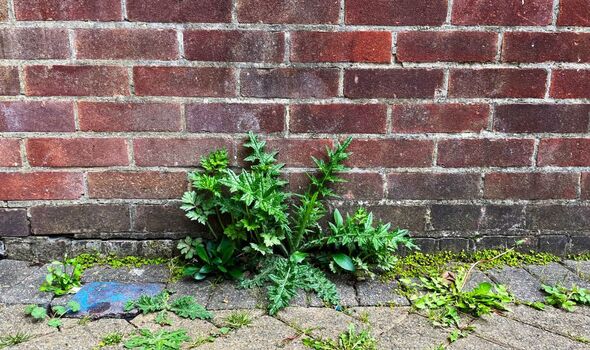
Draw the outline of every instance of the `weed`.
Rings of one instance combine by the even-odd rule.
[[[0,349],[20,344],[28,341],[31,339],[31,335],[27,333],[18,331],[14,334],[9,334],[4,336],[0,336]]]
[[[364,329],[359,332],[358,333],[353,324],[351,324],[346,332],[341,333],[337,339],[320,339],[318,340],[310,338],[306,338],[302,340],[304,345],[315,350],[377,350],[377,343],[368,329]]]
[[[170,301],[170,295],[167,291],[163,291],[155,296],[143,295],[136,300],[127,302],[124,307],[125,311],[129,311],[136,309],[145,314],[159,312],[156,318],[159,324],[169,324],[169,320],[166,315],[166,311],[172,312],[182,318],[188,318],[192,320],[197,319],[211,319],[213,315],[202,306],[203,305],[198,304],[192,296],[183,296]]]
[[[561,308],[567,311],[573,311],[576,305],[590,305],[590,291],[584,288],[581,288],[574,285],[569,289],[559,285],[553,286],[542,284],[542,290],[549,295],[545,298],[545,302],[549,305],[552,305],[556,307]]]
[[[53,261],[48,267],[48,273],[46,276],[44,281],[39,290],[43,292],[48,292],[52,293],[56,296],[61,296],[76,291],[81,285],[81,278],[83,271],[82,266],[72,259],[64,259],[64,262]]]
[[[114,332],[112,333],[106,334],[101,340],[96,348],[97,349],[103,348],[104,347],[117,345],[121,343],[123,339],[123,334],[119,332]]]
[[[50,313],[48,315],[47,309],[36,305],[30,305],[26,307],[24,311],[26,315],[30,316],[36,321],[43,321],[50,317],[47,321],[47,325],[51,327],[58,328],[62,325],[61,318],[69,312],[74,313],[78,312],[80,309],[80,305],[74,301],[70,301],[64,306],[59,305],[53,306]]]
[[[92,317],[91,317],[87,315],[82,317],[78,320],[78,324],[82,326],[84,326],[90,324],[92,321]]]
[[[447,339],[448,339],[449,343],[453,343],[462,338],[466,337],[473,332],[474,332],[475,328],[474,326],[469,326],[467,327],[463,327],[465,328],[455,330],[450,333]]]
[[[251,315],[247,312],[243,311],[237,311],[229,314],[224,320],[227,327],[234,329],[238,329],[249,325],[252,323],[252,319]]]
[[[172,331],[161,330],[157,332],[152,332],[147,329],[140,329],[137,335],[133,336],[126,341],[124,345],[126,349],[156,350],[175,350],[180,349],[182,343],[190,341],[190,339],[187,335],[187,331],[183,329]]]
[[[590,344],[590,339],[587,338],[583,336],[572,336],[571,338],[576,341],[585,344]]]

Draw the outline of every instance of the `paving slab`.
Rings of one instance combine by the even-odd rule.
[[[294,328],[301,330],[305,329],[310,331],[312,337],[331,338],[337,337],[342,332],[347,330],[350,324],[355,324],[357,328],[364,327],[363,323],[354,318],[336,310],[327,308],[310,308],[288,307],[278,313],[277,318]]]
[[[127,335],[131,333],[135,330],[134,326],[130,324],[127,320],[119,319],[100,319],[91,322],[83,326],[79,326],[96,338],[100,340],[107,335],[114,333],[122,333],[123,335]]]
[[[12,350],[71,350],[92,349],[101,341],[82,328],[71,328],[61,332],[57,335],[53,334],[42,336],[28,341],[10,348]]]
[[[0,260],[0,295],[4,294],[11,288],[16,285],[29,275],[36,271],[41,267],[32,265],[28,262],[15,260]]]
[[[561,285],[565,287],[570,288],[574,285],[585,288],[590,288],[590,282],[587,281],[581,278],[563,265],[556,263],[552,263],[545,265],[529,265],[525,267],[530,273],[541,281],[541,283],[552,285]]]
[[[356,286],[359,303],[360,306],[385,306],[389,305],[406,306],[410,304],[408,299],[398,294],[399,285],[398,281],[384,282],[373,280],[358,282]]]
[[[260,288],[244,289],[238,288],[237,283],[228,281],[223,281],[215,286],[210,299],[207,304],[207,308],[213,310],[242,309],[246,309],[263,308],[266,302],[265,296]]]
[[[477,287],[480,283],[486,282],[494,284],[493,283],[493,281],[486,275],[482,271],[474,269],[470,275],[469,278],[465,284],[464,289],[462,290],[469,291],[470,291]]]
[[[379,335],[378,340],[378,349],[435,349],[438,345],[446,343],[446,339],[448,335],[449,330],[433,326],[430,320],[417,314],[410,314],[405,320]]]
[[[344,307],[351,307],[359,305],[355,288],[354,281],[352,281],[348,278],[331,275],[329,278],[336,286],[340,296],[341,300],[340,305]],[[307,299],[309,302],[307,306],[314,307],[324,307],[325,303],[314,293],[309,293]]]
[[[172,295],[173,299],[178,297],[185,296],[190,296],[194,297],[196,301],[202,305],[207,305],[210,299],[212,293],[215,288],[210,281],[205,281],[183,280],[173,283],[169,283],[166,288]]]
[[[471,334],[465,338],[459,339],[454,343],[450,344],[447,348],[449,350],[472,350],[476,349],[495,350],[507,350],[512,348],[504,346],[499,345],[489,341],[481,338],[475,335]]]
[[[29,334],[33,336],[37,336],[56,333],[59,331],[55,328],[47,326],[45,322],[34,321],[31,317],[25,315],[24,310],[26,306],[25,304],[20,305],[0,305],[0,335],[4,335],[15,334],[19,332]]]
[[[352,316],[358,319],[362,322],[366,322],[370,325],[373,335],[379,335],[389,330],[406,321],[409,316],[410,308],[408,307],[356,307],[350,309],[351,315]]]
[[[218,310],[213,313],[215,315],[211,321],[214,325],[221,328],[227,326],[226,318],[232,314],[237,313],[246,313],[251,319],[253,321],[262,316],[266,314],[265,310],[259,309],[238,309],[234,310]]]
[[[186,329],[188,336],[192,338],[201,337],[205,337],[217,331],[217,328],[211,323],[205,320],[192,320],[179,317],[169,311],[168,316],[172,324],[163,326],[156,324],[155,319],[157,314],[139,315],[130,321],[132,325],[140,329],[148,329],[153,332],[156,332],[164,329],[165,330],[171,331],[179,329]]]
[[[47,265],[35,268],[34,270],[24,269],[29,272],[24,278],[17,283],[11,288],[0,294],[0,303],[5,304],[29,304],[48,305],[53,296],[53,294],[39,291],[41,284],[45,281],[45,277],[47,273]]]
[[[82,283],[99,282],[111,282],[134,283],[167,283],[170,279],[170,271],[168,267],[164,265],[148,265],[137,268],[113,268],[109,266],[97,266],[87,269],[82,276]]]
[[[582,261],[566,260],[562,262],[581,278],[588,282],[590,282],[590,261]]]
[[[554,332],[567,337],[582,337],[590,339],[590,317],[578,312],[567,312],[548,305],[544,311],[536,310],[526,306],[511,306],[512,312],[506,313],[506,317],[543,329],[549,332]]]
[[[513,267],[506,267],[502,269],[493,269],[486,272],[487,275],[493,279],[497,283],[505,285],[510,292],[519,300],[532,302],[537,301],[543,301],[545,297],[540,289],[541,283],[538,279],[533,276],[523,268]]]

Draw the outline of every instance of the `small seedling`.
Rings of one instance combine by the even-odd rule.
[[[124,310],[129,311],[136,309],[145,314],[159,312],[156,318],[156,322],[160,324],[166,324],[169,319],[167,318],[166,311],[172,312],[182,318],[187,318],[192,320],[199,319],[205,320],[212,318],[212,314],[203,307],[202,305],[198,304],[192,296],[184,296],[170,301],[170,295],[167,291],[163,291],[155,296],[144,295],[140,296],[137,300],[129,301],[125,304]]]
[[[80,305],[74,301],[70,301],[64,306],[59,305],[57,306],[53,306],[49,315],[46,309],[37,305],[30,305],[25,308],[25,314],[30,316],[36,321],[43,321],[50,317],[47,321],[47,325],[51,327],[58,328],[62,325],[61,318],[69,312],[74,313],[78,312],[80,309]]]
[[[64,262],[53,261],[48,267],[48,272],[43,283],[40,287],[39,291],[52,293],[56,296],[60,296],[77,291],[81,285],[81,278],[84,268],[73,259],[65,259]]]
[[[553,286],[542,284],[542,290],[548,295],[545,299],[545,301],[548,305],[552,305],[556,307],[561,308],[567,311],[573,311],[576,305],[590,305],[590,290],[578,287],[574,285],[569,289],[559,285]]]
[[[26,342],[31,339],[31,335],[27,333],[18,331],[17,333],[3,336],[0,336],[0,349],[1,349],[19,344]]]
[[[98,346],[96,347],[99,349],[104,347],[117,345],[121,343],[123,339],[123,334],[119,332],[114,332],[106,335],[102,338]]]
[[[244,311],[236,311],[228,315],[224,320],[226,326],[232,329],[238,329],[249,325],[252,323],[252,319],[249,313]]]
[[[377,342],[372,336],[369,330],[365,329],[358,332],[353,324],[350,324],[348,330],[345,332],[341,333],[337,339],[322,339],[318,340],[310,338],[303,339],[303,344],[309,348],[316,350],[377,350]]]
[[[172,331],[161,330],[154,333],[147,329],[141,329],[137,335],[133,336],[124,344],[125,348],[129,349],[152,350],[175,350],[180,349],[182,343],[190,341],[190,337],[187,336],[187,331],[183,329]]]
[[[462,338],[466,337],[473,332],[474,332],[475,328],[474,326],[469,326],[462,329],[458,329],[451,332],[448,337],[448,342],[453,343]]]

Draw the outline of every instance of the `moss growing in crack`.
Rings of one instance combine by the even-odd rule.
[[[73,259],[76,263],[80,264],[84,270],[95,266],[109,266],[115,268],[124,268],[122,267],[136,268],[148,265],[152,265],[165,264],[169,263],[171,259],[163,258],[146,258],[134,256],[124,256],[122,257],[114,255],[105,255],[85,253],[79,255]]]

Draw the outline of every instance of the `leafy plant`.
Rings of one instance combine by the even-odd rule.
[[[305,346],[315,350],[377,350],[377,343],[368,329],[364,329],[359,332],[357,332],[354,325],[350,323],[348,330],[339,335],[338,339],[322,339],[318,340],[310,338],[304,338],[302,341]]]
[[[238,279],[242,277],[243,273],[242,269],[235,265],[237,262],[234,257],[234,253],[236,249],[234,242],[227,238],[222,238],[218,244],[212,241],[203,242],[200,238],[195,239],[187,237],[178,244],[178,248],[186,260],[192,260],[197,264],[185,267],[183,273],[187,276],[191,276],[196,280],[203,280],[210,274],[216,274],[234,279]]]
[[[40,288],[40,291],[52,293],[57,296],[61,296],[76,291],[81,285],[81,278],[84,268],[73,259],[65,259],[64,262],[54,261],[48,267],[48,272],[43,283]]]
[[[31,335],[27,333],[19,331],[14,334],[4,335],[6,336],[0,336],[0,349],[20,344],[28,341],[31,339]]]
[[[590,290],[575,286],[575,285],[568,289],[560,285],[553,286],[542,284],[542,290],[548,295],[545,299],[546,303],[570,312],[574,310],[576,305],[590,305]]]
[[[117,345],[121,343],[124,335],[120,332],[115,332],[111,333],[104,335],[96,348],[99,349],[104,347]]]
[[[137,335],[130,338],[124,345],[126,349],[153,350],[179,350],[182,343],[190,341],[190,337],[187,336],[187,331],[183,329],[172,331],[161,330],[154,333],[147,329],[140,329]]]
[[[198,304],[192,296],[183,296],[170,301],[170,295],[167,291],[163,291],[155,296],[143,295],[136,300],[127,302],[124,307],[124,311],[130,311],[136,309],[145,314],[157,312],[161,312],[157,316],[159,323],[166,323],[166,311],[172,312],[182,318],[187,318],[193,320],[198,318],[204,320],[212,318],[212,314],[203,307],[202,305]]]
[[[229,314],[224,320],[227,327],[234,329],[238,329],[249,325],[252,323],[252,319],[251,315],[247,312],[243,311],[237,311]]]
[[[53,306],[50,313],[48,313],[46,308],[35,305],[30,305],[26,307],[24,311],[26,315],[30,316],[36,321],[45,321],[48,317],[47,325],[51,327],[59,328],[62,324],[61,318],[67,314],[68,312],[75,313],[80,310],[80,306],[77,302],[73,301],[69,301],[65,306],[59,305]]]

